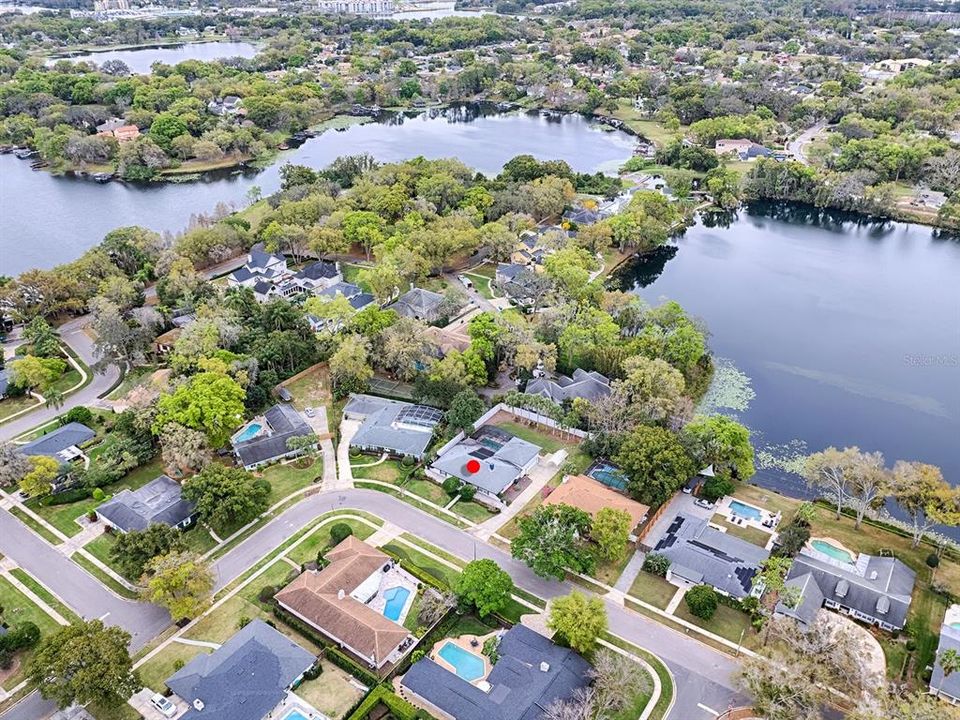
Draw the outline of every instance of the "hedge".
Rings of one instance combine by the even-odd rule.
[[[408,559],[401,556],[385,547],[381,547],[380,550],[395,560],[401,567],[404,570],[420,581],[437,589],[445,592],[453,590],[444,581],[422,569],[418,566]]]
[[[91,490],[86,487],[80,487],[66,490],[60,493],[49,495],[42,498],[39,504],[42,506],[47,506],[69,504],[91,497]]]
[[[431,716],[423,711],[419,710],[409,703],[393,693],[389,686],[383,685],[378,685],[359,703],[346,720],[364,720],[367,716],[380,702],[387,707],[392,715],[397,720],[418,720],[422,718],[430,718]]]
[[[330,640],[302,621],[284,610],[274,602],[273,609],[274,616],[284,623],[304,636],[316,645],[324,649],[324,657],[362,682],[370,688],[380,683],[380,678],[368,670],[362,667],[332,644]]]

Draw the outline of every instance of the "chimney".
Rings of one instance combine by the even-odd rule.
[[[540,668],[541,672],[547,672],[550,670],[550,666],[548,662],[544,661],[543,660],[540,664]]]
[[[345,597],[345,591],[341,588],[338,592],[338,600],[343,600]]]
[[[204,703],[198,698],[193,701],[193,707],[198,711],[202,711],[204,708]]]

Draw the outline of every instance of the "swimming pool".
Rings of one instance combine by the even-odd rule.
[[[454,667],[456,674],[460,677],[470,682],[482,678],[485,671],[485,666],[482,658],[452,642],[446,642],[437,653],[440,657]]]
[[[760,522],[762,519],[762,513],[759,509],[736,500],[732,500],[730,503],[730,509],[733,514],[741,518]]]
[[[830,543],[824,540],[816,539],[811,541],[811,546],[816,550],[838,561],[850,564],[854,564],[854,558],[849,552]]]
[[[411,592],[406,588],[400,586],[387,589],[384,593],[386,601],[383,611],[383,615],[389,619],[394,621],[398,621],[409,596]]]
[[[236,436],[234,440],[238,443],[247,441],[253,438],[262,431],[262,425],[258,423],[250,423],[240,434]]]
[[[616,490],[625,490],[627,486],[627,479],[623,472],[618,468],[612,465],[605,463],[597,463],[588,471],[588,476]]]
[[[283,720],[308,720],[307,716],[298,708],[294,708],[284,716]]]

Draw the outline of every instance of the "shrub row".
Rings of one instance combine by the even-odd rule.
[[[347,717],[347,720],[365,720],[373,709],[380,703],[387,707],[390,712],[390,716],[398,720],[412,720],[429,719],[430,715],[418,709],[392,692],[389,686],[383,685],[378,685],[365,697],[358,702]]]

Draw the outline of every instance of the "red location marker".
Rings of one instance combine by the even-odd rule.
[[[481,465],[479,461],[475,459],[472,459],[467,462],[466,467],[467,471],[471,474],[475,474],[479,472],[481,468]]]

